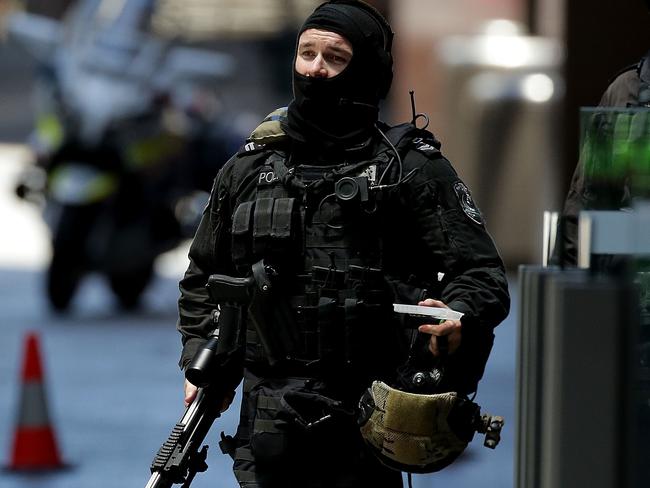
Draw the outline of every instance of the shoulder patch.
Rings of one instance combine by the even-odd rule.
[[[435,139],[431,140],[420,137],[415,137],[412,141],[414,149],[427,155],[432,155],[440,153],[439,147],[436,147],[436,143]]]
[[[253,141],[249,141],[241,147],[237,153],[239,155],[245,155],[250,154],[261,151],[265,148],[265,144],[261,144]]]
[[[454,190],[460,205],[463,211],[470,220],[479,225],[483,225],[483,218],[472,198],[469,190],[463,182],[458,181],[454,185]]]

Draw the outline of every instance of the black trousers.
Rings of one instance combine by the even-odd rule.
[[[247,372],[245,377],[241,419],[236,438],[239,447],[235,450],[234,474],[242,488],[353,488],[372,487],[399,488],[403,486],[401,472],[386,467],[366,448],[353,415],[346,415],[328,403],[331,399],[326,385],[313,379],[301,378],[258,378]]]
[[[274,465],[257,463],[249,448],[243,447],[237,450],[234,466],[234,472],[239,484],[243,488],[372,488],[378,487],[385,488],[403,488],[402,477],[400,472],[385,467],[369,454],[355,458],[336,456],[336,452],[332,452],[332,456],[327,458],[316,458],[296,457]],[[310,451],[310,446],[305,446],[305,452]]]

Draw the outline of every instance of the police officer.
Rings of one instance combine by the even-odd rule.
[[[585,177],[585,163],[581,158],[576,166],[564,205],[563,216],[562,242],[555,248],[553,260],[556,264],[560,263],[574,267],[577,263],[578,217],[581,210],[594,208],[596,200],[606,200],[614,206],[613,210],[630,206],[630,198],[635,196],[628,186],[628,182],[624,182],[619,186],[614,186],[604,190],[609,194],[603,195],[601,190],[597,193],[591,191]],[[603,94],[598,107],[619,107],[623,108],[638,107],[650,108],[650,51],[637,63],[627,67],[616,75]],[[650,11],[650,0],[644,1]]]
[[[648,198],[648,188],[643,188],[645,195],[639,195],[633,184],[638,183],[627,178],[606,182],[598,187],[592,186],[585,168],[585,160],[581,158],[576,166],[569,190],[564,203],[562,223],[552,258],[552,263],[573,266],[577,265],[578,233],[578,218],[582,210],[594,209],[619,210],[631,206],[634,199],[640,197]],[[637,387],[637,421],[635,433],[637,440],[635,451],[637,458],[636,466],[637,486],[647,486],[648,474],[647,461],[650,457],[650,385],[647,380],[650,363],[650,306],[649,271],[646,265],[640,267],[637,277],[641,291],[641,324],[639,338],[639,359],[641,371]],[[639,62],[626,68],[617,74],[605,91],[599,103],[599,107],[642,108],[650,108],[650,50]],[[610,272],[626,268],[628,260],[615,258],[611,256],[595,256],[591,264],[592,269],[602,272]],[[650,11],[650,0],[643,1]]]
[[[331,0],[316,9],[300,29],[293,66],[293,99],[288,108],[271,113],[217,175],[207,209],[189,251],[190,265],[180,284],[179,323],[183,346],[180,364],[184,369],[215,327],[219,297],[211,296],[205,286],[211,273],[254,278],[257,285],[240,334],[219,334],[239,338],[235,346],[245,349],[243,394],[240,422],[231,451],[236,478],[243,487],[296,486],[402,486],[401,474],[380,464],[364,447],[355,418],[359,397],[375,378],[389,381],[419,339],[418,354],[432,361],[444,355],[446,367],[442,383],[465,394],[475,390],[492,345],[493,330],[509,313],[509,296],[503,263],[466,186],[440,151],[440,143],[428,132],[410,123],[390,127],[378,121],[379,104],[390,88],[392,77],[392,31],[382,15],[365,3],[352,0]],[[413,334],[403,332],[408,320],[393,313],[393,303],[451,308],[464,314],[462,319],[420,324]],[[185,382],[185,403],[192,401],[197,388]]]

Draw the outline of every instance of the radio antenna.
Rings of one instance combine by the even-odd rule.
[[[416,109],[414,95],[414,90],[410,90],[409,92],[411,103],[412,115],[412,119],[411,123],[415,126],[417,118]]]
[[[412,117],[411,124],[417,127],[417,121],[420,117],[425,119],[425,123],[422,129],[426,129],[428,126],[430,121],[428,116],[423,113],[417,113],[416,110],[414,94],[414,90],[410,90],[409,93],[411,101]]]

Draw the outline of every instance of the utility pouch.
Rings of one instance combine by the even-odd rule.
[[[249,399],[250,437],[250,447],[256,461],[260,464],[269,464],[284,461],[291,455],[292,448],[290,428],[290,422],[278,414],[281,408],[280,403],[282,396],[286,391],[304,386],[304,381],[289,379],[283,380],[263,380],[252,388]]]
[[[349,265],[346,281],[347,288],[355,290],[355,294],[358,299],[368,303],[376,304],[381,303],[386,303],[390,301],[388,289],[384,280],[383,270],[377,268],[357,266],[358,265]]]
[[[314,290],[318,292],[318,297],[327,297],[337,299],[339,295],[339,290],[343,289],[345,281],[346,275],[344,271],[322,266],[313,266],[311,271],[312,277],[311,282]]]
[[[232,255],[234,263],[242,263],[251,254],[252,238],[250,234],[251,223],[255,201],[245,202],[239,205],[233,214],[231,234],[232,236]]]
[[[281,257],[298,237],[299,221],[299,211],[294,198],[275,198],[265,197],[252,201],[241,203],[234,212],[231,232],[232,236],[232,252],[233,260],[236,264],[251,263],[263,256],[272,258],[277,255]]]
[[[255,385],[251,391],[251,406],[255,409],[251,414],[251,429],[250,446],[256,460],[259,464],[289,462],[295,463],[296,459],[310,457],[323,451],[332,450],[326,444],[332,440],[332,432],[347,429],[354,423],[353,409],[347,409],[341,402],[326,395],[322,384],[306,378],[289,378],[279,380],[266,379]]]
[[[296,322],[300,337],[300,346],[301,354],[307,358],[314,358],[318,357],[319,344],[318,325],[318,306],[305,305],[304,302],[293,304],[295,314]]]

